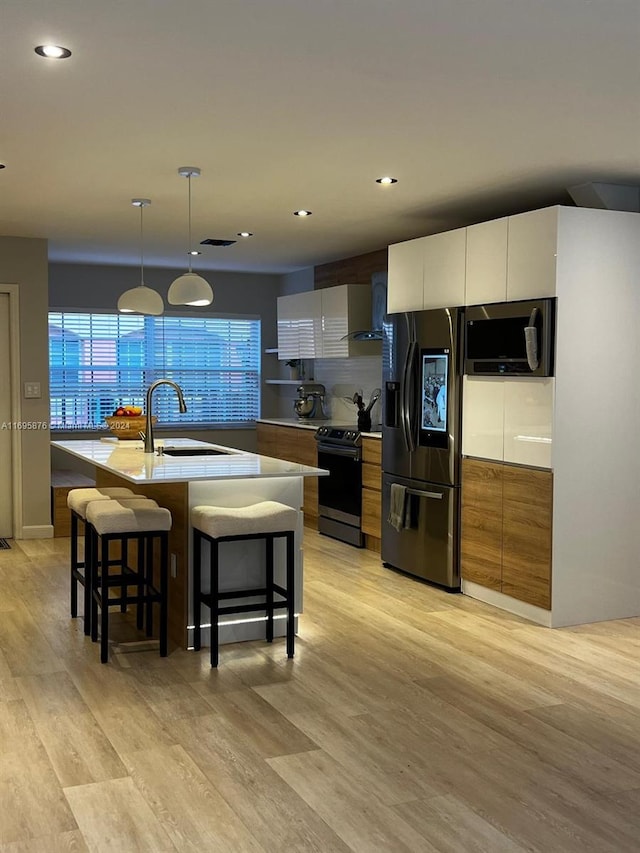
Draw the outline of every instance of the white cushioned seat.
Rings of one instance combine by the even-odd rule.
[[[295,509],[275,501],[263,501],[252,505],[234,508],[207,505],[195,506],[191,512],[191,526],[214,538],[280,532],[296,529],[298,514]]]
[[[88,504],[93,501],[102,501],[114,498],[127,497],[132,498],[136,497],[131,489],[123,487],[108,487],[104,488],[83,488],[73,489],[68,493],[67,500],[67,506],[82,518],[86,517],[86,509]]]
[[[172,524],[172,518],[169,510],[159,506],[155,501],[143,498],[130,498],[92,501],[87,508],[87,520],[99,535],[169,531]]]

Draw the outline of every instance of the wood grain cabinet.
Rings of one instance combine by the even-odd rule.
[[[381,443],[380,439],[363,438],[362,489],[362,530],[366,537],[366,547],[372,550],[380,551],[381,529]]]
[[[317,467],[317,452],[314,431],[300,428],[257,423],[257,448],[259,454],[310,466]],[[304,482],[304,497],[303,508],[305,521],[309,526],[317,527],[318,509],[318,488],[317,477],[305,477]]]
[[[470,581],[547,610],[551,610],[551,574],[552,476],[551,472],[510,465],[464,458],[462,472],[462,510],[461,573],[464,580]]]

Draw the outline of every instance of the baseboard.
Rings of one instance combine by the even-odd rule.
[[[23,526],[22,529],[21,534],[18,538],[25,540],[42,539],[46,539],[53,538],[54,534],[54,530],[53,525],[34,525],[30,526]]]
[[[461,585],[461,590],[463,594],[524,618],[546,627],[552,627],[551,620],[552,616],[551,611],[520,601],[502,593],[463,579]]]

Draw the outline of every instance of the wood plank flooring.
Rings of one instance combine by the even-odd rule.
[[[165,660],[146,644],[112,647],[110,665],[100,665],[98,647],[84,637],[82,621],[68,618],[68,539],[13,543],[12,551],[0,551],[0,853],[219,851],[223,853],[397,853],[623,853],[640,850],[640,618],[552,631],[461,596],[452,596],[382,567],[377,556],[305,531],[305,608],[293,662],[286,659],[283,641],[224,646],[218,671],[209,669],[208,652],[173,650]],[[126,619],[120,625],[123,639],[135,637]]]

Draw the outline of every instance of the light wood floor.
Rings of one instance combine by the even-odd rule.
[[[305,607],[294,661],[287,661],[282,641],[223,647],[219,671],[210,671],[207,652],[173,651],[167,660],[142,645],[136,652],[114,647],[109,666],[98,663],[98,648],[83,636],[82,621],[68,618],[67,539],[14,543],[12,551],[0,551],[0,853],[58,853],[62,851],[217,851],[235,853],[267,851],[497,853],[521,851],[619,853],[640,850],[640,618],[551,632],[462,596],[451,596],[381,567],[376,556],[306,532]]]

